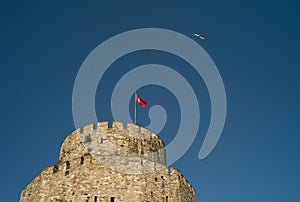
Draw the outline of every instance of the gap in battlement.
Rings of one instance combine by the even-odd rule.
[[[123,129],[128,129],[128,125],[131,123],[128,122],[123,124]]]
[[[97,130],[98,128],[98,124],[97,123],[93,123],[93,130]]]
[[[127,124],[129,123],[120,122],[118,123],[122,123],[122,129],[127,129]]]

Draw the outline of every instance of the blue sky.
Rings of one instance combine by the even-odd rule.
[[[153,62],[170,66],[181,73],[191,84],[195,90],[201,111],[200,129],[194,142],[186,154],[171,166],[179,169],[197,191],[197,201],[209,202],[226,201],[231,202],[300,201],[299,190],[300,171],[299,146],[299,104],[300,99],[299,86],[300,50],[299,3],[295,1],[232,1],[207,1],[124,1],[120,2],[102,1],[25,1],[0,1],[0,34],[1,136],[0,146],[1,160],[1,198],[5,201],[18,201],[21,190],[45,167],[57,163],[60,145],[67,134],[74,130],[72,111],[72,90],[77,73],[83,61],[92,50],[105,40],[115,35],[132,29],[152,27],[170,29],[193,38],[194,32],[202,32],[208,40],[198,41],[215,62],[223,79],[227,94],[228,108],[227,118],[221,139],[211,154],[204,161],[197,158],[210,118],[210,102],[207,90],[201,78],[195,74],[191,68],[175,56],[157,51],[143,51],[124,56],[113,64],[99,84],[96,97],[96,109],[99,120],[113,120],[109,107],[111,92],[116,81],[125,73],[136,66]],[[166,89],[156,86],[147,86],[140,89],[139,93],[150,105],[159,104],[165,107],[170,118],[160,136],[166,143],[171,141],[178,128],[178,104],[174,96]],[[147,109],[142,108],[139,113],[141,125],[148,125]]]

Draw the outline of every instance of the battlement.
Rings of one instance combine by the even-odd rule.
[[[121,130],[129,136],[135,137],[141,139],[159,139],[157,135],[158,134],[153,133],[149,130],[148,129],[138,125],[131,123],[125,123],[116,121],[112,122],[112,127],[109,127],[109,122],[105,121],[104,122],[92,123],[84,126],[84,127],[76,129],[74,132],[78,130],[80,130],[81,133],[83,133],[87,131],[106,131],[110,129],[117,129]],[[163,143],[160,139],[161,144],[163,144]]]

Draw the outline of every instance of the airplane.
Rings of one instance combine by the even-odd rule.
[[[204,36],[203,36],[199,34],[195,33],[194,36],[200,39],[205,40]]]

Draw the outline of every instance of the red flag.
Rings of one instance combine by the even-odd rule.
[[[143,107],[146,107],[147,106],[147,102],[143,100],[136,94],[136,103],[137,103]]]

